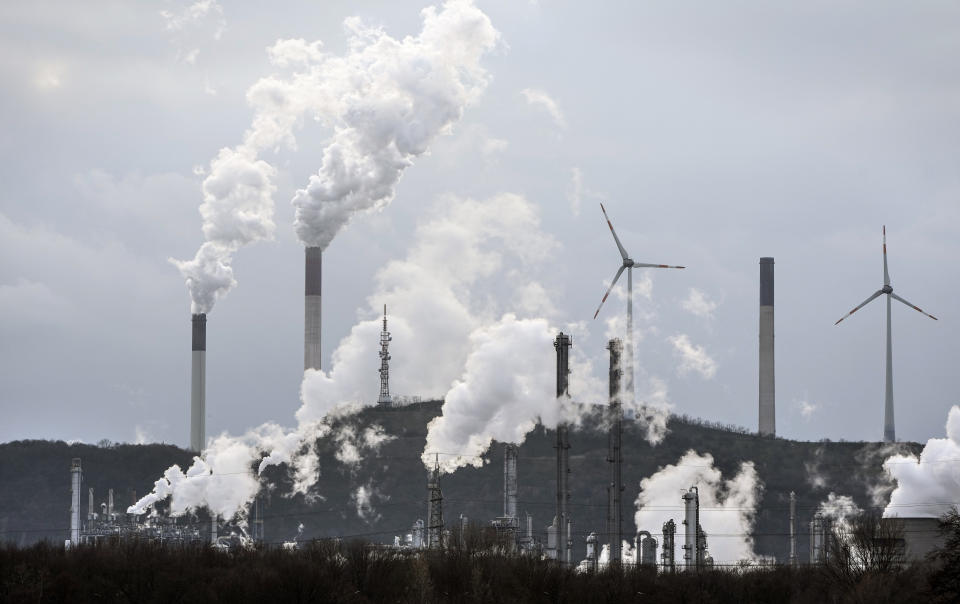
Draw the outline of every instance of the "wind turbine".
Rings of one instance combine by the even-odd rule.
[[[633,403],[635,394],[634,390],[633,325],[633,311],[632,268],[664,268],[683,269],[685,266],[672,266],[668,265],[636,262],[632,260],[620,241],[615,231],[602,203],[600,205],[617,247],[622,257],[622,263],[596,311],[594,317],[596,319],[604,303],[623,272],[627,269],[628,281],[627,316],[626,365],[628,369],[625,374],[625,389],[627,393],[629,403]]]
[[[891,323],[891,298],[895,299],[934,320],[938,319],[894,293],[891,285],[888,271],[885,226],[883,225],[883,261],[884,283],[883,287],[874,293],[863,302],[838,320],[835,326],[882,294],[886,294],[886,360],[885,393],[884,428],[884,442],[893,442],[895,438],[892,378],[892,346]]]

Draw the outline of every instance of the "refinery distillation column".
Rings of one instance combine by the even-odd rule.
[[[201,452],[205,444],[205,362],[206,340],[206,313],[192,314],[192,360],[191,383],[191,420],[190,447],[193,452]]]
[[[622,373],[621,365],[622,341],[617,338],[609,341],[608,349],[610,353],[609,380],[609,403],[610,425],[608,461],[611,465],[611,476],[608,491],[608,517],[609,561],[612,563],[621,561],[622,533],[622,510],[621,501],[624,488],[622,484],[622,426],[623,412],[620,397],[620,388]]]
[[[775,368],[774,345],[774,257],[762,257],[760,261],[760,295],[759,318],[759,423],[758,431],[760,435],[769,436],[775,435]]]
[[[381,348],[379,355],[381,360],[380,375],[380,393],[378,399],[378,404],[385,405],[390,405],[392,401],[389,390],[389,361],[391,358],[389,354],[389,344],[392,339],[390,333],[387,328],[387,322],[386,305],[384,305],[383,326],[380,339]]]
[[[321,295],[322,273],[322,247],[305,247],[305,318],[304,349],[304,370],[310,369],[321,370]]]
[[[556,387],[558,403],[561,407],[556,430],[556,452],[557,458],[556,469],[557,491],[556,495],[557,503],[556,525],[557,533],[557,559],[572,564],[572,549],[571,522],[568,510],[569,494],[569,454],[568,427],[562,418],[564,405],[569,397],[568,387],[569,371],[569,349],[572,343],[571,337],[560,332],[554,341],[557,362]]]

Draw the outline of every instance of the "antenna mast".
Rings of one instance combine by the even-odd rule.
[[[381,349],[379,355],[381,359],[380,374],[380,392],[378,400],[378,404],[385,405],[391,405],[392,399],[389,390],[389,367],[388,363],[391,358],[388,348],[389,343],[392,339],[391,335],[387,328],[387,324],[386,305],[384,305],[383,328],[380,338]]]

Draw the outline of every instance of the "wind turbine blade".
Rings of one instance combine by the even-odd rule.
[[[644,267],[655,268],[660,268],[683,269],[687,267],[683,266],[677,266],[658,264],[642,263],[638,263],[634,262],[632,266],[640,268]]]
[[[626,267],[625,265],[621,265],[614,278],[610,286],[607,291],[603,297],[601,302],[593,318],[596,319],[601,308],[605,302],[616,283]]]
[[[622,245],[615,231],[602,203],[600,204],[603,212],[605,219],[609,227],[621,255],[624,260],[628,259],[628,254],[625,249]]]
[[[938,320],[935,316],[931,315],[894,293],[890,293],[891,297],[899,301],[925,315],[934,320]]]
[[[876,298],[884,292],[882,290],[878,290],[863,302],[841,318],[834,325],[839,324],[839,323]]]
[[[890,285],[890,280],[888,271],[887,254],[886,243],[885,224],[883,227],[883,255],[884,277],[884,285]]]

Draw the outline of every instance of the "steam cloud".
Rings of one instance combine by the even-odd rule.
[[[756,559],[751,535],[758,499],[763,487],[752,462],[743,462],[737,474],[732,479],[724,480],[720,471],[714,467],[714,459],[709,453],[701,455],[690,449],[675,465],[668,465],[640,483],[640,492],[636,500],[635,522],[638,529],[647,530],[656,536],[661,530],[663,523],[672,518],[678,524],[677,547],[682,545],[681,523],[683,519],[681,494],[692,486],[698,486],[700,506],[700,523],[707,535],[709,552],[718,563],[730,563]],[[682,560],[682,552],[675,555],[675,559]]]
[[[325,248],[356,212],[382,208],[393,199],[400,176],[416,157],[425,153],[432,141],[459,120],[466,105],[477,98],[487,86],[488,76],[478,61],[496,45],[499,35],[486,15],[467,0],[449,0],[439,12],[432,6],[423,10],[423,29],[418,36],[397,40],[355,18],[347,20],[350,52],[341,58],[322,54],[317,47],[274,48],[281,61],[301,63],[306,69],[287,84],[270,88],[280,104],[290,97],[308,96],[318,119],[333,129],[333,136],[324,151],[319,173],[312,175],[306,188],[298,191],[292,202],[296,209],[295,230],[304,245]]]
[[[401,173],[439,135],[449,131],[467,105],[481,94],[489,78],[479,63],[481,56],[494,47],[499,36],[486,15],[467,0],[449,0],[439,11],[432,6],[422,10],[423,28],[418,36],[397,40],[353,17],[345,20],[349,50],[343,57],[323,53],[321,41],[280,40],[267,51],[275,68],[295,71],[286,77],[276,74],[261,79],[248,90],[247,101],[256,109],[252,124],[237,147],[220,149],[202,186],[204,200],[200,207],[205,241],[192,260],[171,260],[184,276],[192,298],[192,313],[209,312],[216,301],[236,285],[232,267],[233,254],[242,247],[274,236],[273,203],[276,169],[258,156],[263,150],[297,146],[293,131],[308,113],[333,131],[319,171],[294,198],[296,232],[305,245],[326,247],[355,212],[383,207],[393,199]]]
[[[956,460],[960,458],[960,406],[955,405],[949,411],[946,426],[946,438],[930,438],[919,457],[911,455],[893,455],[884,462],[884,469],[897,483],[883,516],[937,517],[949,511],[960,498],[960,475],[956,470]]]

